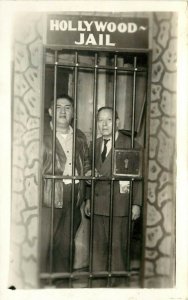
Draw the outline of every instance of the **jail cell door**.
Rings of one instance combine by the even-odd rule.
[[[70,287],[140,287],[142,268],[143,234],[143,216],[147,182],[146,173],[147,169],[148,113],[149,100],[148,96],[149,52],[121,52],[70,50],[57,50],[45,49],[45,56],[44,131],[43,143],[44,147],[42,182],[43,189],[41,211],[41,259],[40,276],[41,286]],[[69,134],[71,129],[71,139],[67,144],[60,141],[61,130],[58,125],[58,113],[60,98],[71,105],[72,115],[68,129]],[[69,210],[69,221],[65,227],[64,223]],[[68,160],[72,167],[66,173]],[[70,150],[71,156],[67,154]]]

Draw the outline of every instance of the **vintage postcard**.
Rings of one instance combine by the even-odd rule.
[[[0,93],[0,135],[2,139],[0,161],[2,173],[1,178],[0,223],[1,245],[0,262],[2,271],[0,277],[0,295],[2,299],[49,297],[58,298],[78,297],[104,299],[117,297],[121,299],[188,299],[188,227],[187,216],[188,210],[187,191],[188,169],[188,108],[187,104],[188,40],[187,1],[0,1],[0,42],[1,46]]]

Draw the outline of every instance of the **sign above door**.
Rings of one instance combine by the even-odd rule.
[[[47,28],[45,45],[50,47],[59,49],[63,48],[74,49],[90,49],[88,50],[103,49],[121,50],[128,49],[148,49],[148,35],[148,18],[124,17],[110,17],[74,15],[71,16],[59,14],[49,14],[47,17]]]

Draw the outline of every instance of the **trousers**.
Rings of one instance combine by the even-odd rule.
[[[94,224],[93,247],[93,272],[108,271],[109,269],[108,263],[109,243],[109,217],[100,215],[94,215]],[[126,271],[126,259],[127,247],[128,217],[113,217],[112,243],[111,271]],[[107,283],[107,280],[101,277],[93,281],[93,287],[105,287]]]
[[[41,272],[50,272],[50,251],[52,255],[52,272],[69,272],[70,270],[71,237],[71,203],[72,193],[71,195],[72,185],[70,184],[64,185],[63,194],[63,208],[54,208],[53,239],[53,245],[52,249],[50,245],[51,233],[51,207],[42,207],[41,233],[41,245],[40,250]],[[74,257],[74,239],[79,226],[81,221],[81,214],[80,207],[76,207],[77,195],[77,188],[75,184],[74,210],[73,211],[74,216],[73,225],[73,235],[72,239],[73,243],[72,247],[73,255]]]

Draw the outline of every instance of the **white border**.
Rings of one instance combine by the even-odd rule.
[[[117,1],[98,0],[94,1],[0,1],[0,72],[0,137],[1,141],[0,152],[0,168],[1,172],[0,181],[0,280],[0,299],[38,299],[38,297],[43,297],[47,300],[52,298],[55,299],[84,299],[105,299],[114,298],[131,300],[142,299],[151,299],[155,300],[172,299],[186,299],[188,295],[188,189],[188,107],[187,103],[188,93],[188,40],[186,32],[188,32],[187,21],[188,17],[187,10],[187,1],[182,0],[176,1],[125,1],[127,0]],[[8,275],[10,216],[11,204],[10,206],[11,190],[11,170],[10,166],[11,158],[11,108],[10,93],[11,71],[10,67],[11,53],[11,22],[14,14],[21,11],[31,11],[35,12],[44,11],[56,12],[63,11],[115,12],[148,11],[174,11],[179,13],[178,54],[178,97],[177,116],[178,120],[177,129],[177,140],[178,144],[177,153],[177,216],[176,220],[177,242],[177,265],[176,270],[177,284],[175,289],[146,289],[116,290],[118,289],[102,290],[85,289],[79,290],[35,290],[15,291],[7,290]]]

